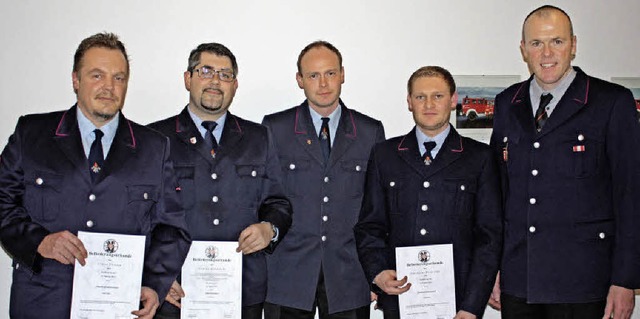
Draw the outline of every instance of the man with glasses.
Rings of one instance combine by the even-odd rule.
[[[187,70],[184,74],[185,87],[189,93],[189,103],[180,114],[149,125],[169,137],[171,144],[171,158],[174,163],[190,232],[194,240],[238,241],[237,251],[243,253],[242,304],[242,319],[260,319],[267,288],[267,273],[265,255],[272,252],[285,235],[291,223],[291,207],[282,190],[278,157],[265,127],[233,115],[228,111],[238,86],[238,68],[235,56],[226,46],[216,43],[205,43],[190,52]],[[180,283],[176,281],[155,318],[180,318],[180,299],[190,292],[181,290]]]
[[[190,243],[184,213],[180,204],[172,165],[169,159],[169,147],[167,138],[124,117],[122,112],[129,80],[129,63],[124,45],[113,33],[99,33],[85,39],[79,44],[74,57],[72,80],[78,103],[66,111],[22,116],[0,158],[0,239],[3,247],[13,259],[13,277],[10,306],[10,318],[70,318],[74,264],[84,265],[92,259],[82,241],[77,237],[78,231],[147,235],[141,294],[143,308],[132,313],[140,318],[152,319],[160,299],[167,293],[187,254]],[[115,243],[108,243],[106,248],[114,251]]]
[[[360,209],[368,157],[374,143],[385,140],[382,123],[347,107],[340,99],[341,86],[344,81],[344,71],[340,52],[330,42],[318,41],[305,46],[298,58],[297,82],[307,98],[301,105],[265,117],[263,123],[271,130],[286,179],[286,193],[292,202],[294,222],[287,239],[269,259],[269,286],[264,316],[268,319],[313,318],[317,307],[321,318],[369,318],[370,288],[357,257],[353,228]]]

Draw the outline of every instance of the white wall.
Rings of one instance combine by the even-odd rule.
[[[529,75],[518,51],[521,23],[527,13],[544,2],[499,0],[477,1],[406,0],[244,1],[195,0],[187,1],[140,1],[71,0],[61,1],[28,0],[18,1],[0,0],[0,71],[0,147],[4,146],[20,114],[66,109],[76,101],[71,86],[72,55],[80,41],[87,36],[102,31],[114,32],[120,35],[130,54],[132,74],[124,112],[129,118],[145,124],[174,114],[186,104],[188,96],[182,85],[182,74],[186,67],[188,52],[201,42],[220,42],[228,46],[237,57],[240,69],[238,91],[231,109],[235,114],[259,122],[263,115],[300,103],[304,97],[295,82],[295,61],[300,50],[312,40],[323,39],[332,42],[343,52],[346,76],[342,97],[346,104],[382,120],[389,137],[407,132],[412,126],[411,114],[406,111],[405,86],[410,73],[422,65],[442,65],[456,75],[477,74],[516,74],[525,78]],[[574,63],[590,74],[607,79],[613,76],[640,76],[640,43],[637,39],[640,28],[640,1],[630,0],[554,1],[572,16],[578,40],[578,54]],[[10,259],[0,252],[0,317],[8,316],[9,291],[11,279]],[[489,312],[487,318],[498,318],[496,312]]]

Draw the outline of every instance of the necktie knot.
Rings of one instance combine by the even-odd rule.
[[[431,151],[436,147],[437,143],[434,141],[427,141],[429,142],[424,142],[423,144],[425,148],[425,152],[423,155],[423,160],[425,165],[430,165],[433,160],[433,157]]]
[[[208,133],[214,132],[213,131],[217,126],[217,122],[213,121],[203,121],[201,125],[206,129]]]
[[[95,139],[100,140],[101,140],[101,139],[104,135],[104,134],[100,129],[96,129],[93,131],[95,135]]]

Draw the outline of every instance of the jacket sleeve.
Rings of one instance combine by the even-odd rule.
[[[612,265],[611,284],[634,289],[640,288],[640,238],[638,230],[640,226],[640,170],[640,127],[638,123],[634,99],[631,93],[627,88],[615,95],[607,131],[606,144],[606,154],[609,159],[612,182],[613,209],[615,218],[616,234],[612,259]]]
[[[178,275],[189,250],[191,242],[185,219],[185,212],[182,207],[179,196],[176,189],[177,183],[175,179],[173,165],[169,158],[169,143],[167,137],[162,155],[163,164],[162,169],[162,178],[161,193],[152,216],[152,229],[147,254],[145,258],[142,285],[154,289],[158,294],[160,300],[164,299],[167,294],[172,283]]]
[[[503,239],[502,204],[497,162],[492,152],[488,150],[484,152],[482,170],[478,179],[478,189],[475,197],[474,208],[473,254],[469,273],[466,279],[466,289],[463,293],[462,303],[459,308],[477,315],[479,317],[483,314],[493,287],[501,258]]]
[[[261,221],[269,222],[278,228],[278,238],[275,242],[273,241],[264,250],[270,254],[284,238],[290,228],[292,221],[292,208],[290,202],[285,196],[282,181],[282,173],[280,164],[273,142],[270,131],[267,129],[268,148],[267,153],[265,186],[263,184],[263,189],[262,202],[258,210],[258,216]]]
[[[51,232],[33,221],[24,205],[25,181],[23,166],[22,148],[27,145],[29,141],[24,141],[25,117],[20,117],[14,133],[10,138],[0,158],[0,241],[7,252],[14,260],[29,268],[34,272],[40,273],[42,256],[36,252],[42,240]]]

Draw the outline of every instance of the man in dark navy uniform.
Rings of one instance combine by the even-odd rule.
[[[368,284],[358,260],[352,228],[356,221],[361,202],[368,155],[375,142],[384,140],[384,130],[380,122],[349,108],[340,100],[341,86],[344,81],[344,71],[341,54],[331,43],[318,41],[310,44],[301,51],[298,60],[297,82],[307,98],[301,105],[265,117],[263,122],[269,129],[274,139],[284,174],[286,193],[292,203],[294,213],[292,227],[287,238],[269,259],[269,284],[265,314],[266,319],[278,319],[313,318],[318,307],[320,319],[331,318],[369,318],[370,293]]]
[[[497,162],[488,145],[461,136],[449,123],[451,112],[455,110],[458,95],[453,77],[446,69],[435,66],[428,66],[416,70],[409,79],[407,101],[416,125],[408,134],[390,139],[374,147],[369,162],[363,202],[358,222],[354,229],[361,263],[369,280],[379,290],[378,304],[383,310],[385,319],[399,318],[400,314],[397,295],[405,293],[418,278],[397,278],[396,270],[395,247],[443,244],[452,244],[453,252],[457,319],[479,319],[484,312],[498,268],[502,242],[501,198]],[[427,261],[429,256],[427,251],[420,251],[419,261]]]
[[[524,21],[520,49],[532,75],[528,80],[511,86],[496,97],[494,126],[491,145],[500,159],[505,205],[505,227],[504,250],[499,281],[492,296],[491,305],[502,308],[502,318],[511,318],[629,318],[634,308],[634,288],[640,287],[640,257],[638,235],[640,224],[638,199],[640,195],[640,127],[637,122],[633,97],[628,89],[587,75],[579,68],[570,66],[576,52],[577,41],[569,15],[557,7],[542,6],[529,14]]]
[[[169,143],[166,137],[128,120],[122,113],[129,77],[129,62],[124,46],[113,33],[100,33],[83,40],[75,53],[72,78],[77,104],[65,111],[24,116],[19,119],[17,126],[2,154],[0,166],[0,241],[13,260],[13,277],[9,315],[13,318],[69,318],[72,292],[73,266],[76,261],[83,265],[91,260],[83,244],[77,237],[78,231],[147,235],[147,241],[142,280],[141,301],[145,307],[133,313],[140,318],[152,318],[159,303],[159,296],[166,295],[188,252],[190,241],[176,188],[173,166],[169,160]]]
[[[238,252],[243,252],[242,305],[242,319],[260,319],[267,288],[267,272],[265,254],[271,252],[284,236],[291,223],[291,205],[285,197],[281,184],[281,172],[276,152],[265,127],[233,115],[228,111],[238,86],[238,68],[235,56],[226,46],[216,43],[204,43],[191,51],[187,70],[184,74],[185,87],[189,92],[189,103],[178,115],[149,125],[170,138],[172,148],[170,157],[175,164],[178,181],[186,211],[187,222],[193,240],[239,241]],[[177,280],[155,318],[180,318],[179,299],[190,291],[183,292]]]

